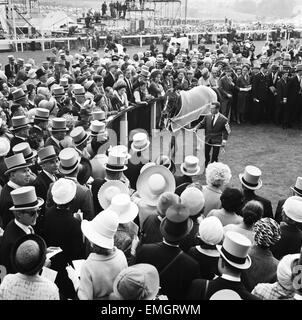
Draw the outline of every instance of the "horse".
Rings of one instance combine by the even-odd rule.
[[[188,125],[197,120],[202,116],[210,113],[210,107],[212,103],[218,101],[219,93],[207,86],[200,85],[187,91],[168,89],[164,97],[164,107],[161,114],[159,126],[162,131],[165,128],[174,133],[185,128]],[[170,149],[175,158],[176,146],[175,136],[172,135],[170,145]]]

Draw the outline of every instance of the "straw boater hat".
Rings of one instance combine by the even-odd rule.
[[[113,249],[114,245],[114,236],[117,230],[119,223],[119,219],[117,214],[111,211],[105,210],[100,213],[91,221],[83,220],[81,224],[81,228],[84,235],[89,241],[98,246],[104,248],[109,249]]]
[[[38,273],[43,267],[45,263],[46,259],[46,255],[47,247],[45,241],[39,236],[35,234],[27,234],[17,240],[14,244],[12,248],[12,252],[11,257],[13,268],[19,273],[32,276]]]
[[[131,149],[136,152],[141,152],[145,150],[149,147],[150,143],[146,134],[141,132],[137,133],[133,136],[133,141],[131,144]]]
[[[30,69],[28,73],[28,78],[33,79],[35,79],[37,77],[36,70],[37,69]]]
[[[217,249],[224,260],[226,260],[229,264],[238,269],[243,269],[241,270],[248,269],[251,265],[251,259],[248,254],[249,249],[252,244],[250,240],[245,236],[237,232],[229,231],[226,232],[222,246],[217,245]]]
[[[28,142],[23,142],[14,146],[12,150],[14,154],[22,153],[26,162],[31,160],[38,155],[36,150],[32,150]]]
[[[77,96],[84,96],[86,91],[85,92],[85,88],[83,86],[79,85],[75,87],[74,87],[73,91],[76,97]]]
[[[68,88],[69,84],[68,83],[68,79],[66,78],[61,78],[60,81],[60,86],[62,86],[66,91]]]
[[[98,200],[100,204],[103,209],[107,209],[110,205],[113,197],[118,194],[129,194],[129,190],[126,185],[122,182],[118,180],[109,180],[103,184],[99,190],[98,195]]]
[[[134,220],[137,215],[139,210],[137,205],[133,202],[131,200],[129,194],[121,193],[116,195],[112,198],[111,203],[107,210],[111,212],[115,212],[118,216],[119,220],[120,223],[125,224],[123,223],[128,223]]]
[[[38,163],[39,165],[51,160],[55,159],[59,158],[58,157],[53,146],[46,146],[38,151]]]
[[[30,164],[26,162],[22,153],[18,153],[14,155],[4,159],[5,164],[7,168],[7,169],[5,172],[5,174],[7,174],[13,171],[27,167],[31,166],[30,165]]]
[[[29,128],[28,118],[23,115],[18,116],[12,117],[11,121],[12,123],[12,127],[10,129],[11,131],[15,131],[24,128]]]
[[[5,138],[7,137],[1,136],[0,139],[0,157],[5,157],[8,153],[10,150],[10,143],[9,139]]]
[[[79,127],[75,127],[70,133],[70,137],[72,138],[75,145],[77,147],[84,143],[86,141],[87,141],[90,136],[90,132],[86,132],[82,126],[77,126]]]
[[[246,166],[245,169],[244,173],[239,174],[239,178],[242,184],[243,185],[247,188],[251,190],[256,190],[261,188],[262,186],[262,180],[260,179],[261,175],[262,174],[260,169],[254,166],[248,165],[250,166]]]
[[[48,77],[46,84],[49,89],[52,85],[56,84],[56,79],[54,77],[50,77],[49,79]]]
[[[294,186],[290,187],[292,191],[296,192],[294,193],[302,197],[302,177],[297,177],[297,178],[296,182]]]
[[[66,119],[64,118],[53,118],[52,121],[52,126],[49,130],[52,132],[57,132],[66,131],[70,130],[66,127]]]
[[[53,199],[54,202],[58,205],[62,205],[70,203],[74,198],[76,194],[77,187],[75,182],[69,179],[60,178],[59,180],[55,181],[51,188],[51,192]]]
[[[104,111],[100,110],[98,111],[94,111],[92,112],[92,116],[93,120],[104,121],[106,120],[106,115]]]
[[[178,204],[170,206],[167,210],[165,218],[161,221],[160,228],[161,233],[166,240],[171,242],[175,242],[179,241],[185,237],[192,229],[193,225],[193,221],[189,217],[190,214],[188,209],[183,205]]]
[[[137,190],[140,196],[147,204],[155,206],[157,205],[160,195],[164,192],[175,192],[175,180],[173,174],[166,167],[159,165],[154,165],[156,166],[151,166],[143,171],[139,176],[136,184]]]
[[[34,118],[35,120],[44,121],[48,121],[49,117],[49,113],[50,113],[48,109],[42,108],[36,108],[36,112]]]
[[[81,159],[77,151],[73,148],[64,148],[59,154],[60,163],[59,166],[59,170],[62,174],[67,175],[73,172],[77,168],[79,164]]]
[[[26,187],[21,187],[11,191],[10,195],[11,195],[13,202],[14,205],[9,209],[12,210],[29,210],[36,209],[40,207],[44,204],[44,200],[43,199],[36,196],[36,194],[35,187],[31,186],[24,186]]]
[[[186,156],[185,158],[185,162],[181,164],[180,169],[183,174],[187,176],[192,176],[196,175],[200,173],[200,166],[198,165],[199,161],[199,160],[197,157],[193,156]]]

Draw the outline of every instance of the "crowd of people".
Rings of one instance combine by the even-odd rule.
[[[1,228],[0,249],[0,264],[5,267],[7,273],[0,283],[0,300],[46,299],[119,300],[190,299],[194,300],[225,299],[302,299],[302,290],[295,280],[298,275],[297,266],[302,263],[301,251],[302,239],[302,177],[293,177],[292,196],[279,201],[275,214],[270,200],[258,194],[263,184],[261,170],[252,164],[242,168],[240,177],[233,177],[229,166],[215,158],[207,159],[205,172],[206,184],[202,186],[201,179],[203,165],[194,154],[184,154],[182,164],[175,163],[167,153],[150,156],[153,141],[148,136],[145,130],[149,120],[150,102],[157,101],[159,116],[167,91],[179,92],[201,85],[213,88],[220,101],[213,104],[222,112],[209,117],[209,126],[214,128],[221,115],[224,128],[228,119],[240,122],[278,121],[287,127],[298,122],[301,115],[301,84],[302,66],[297,44],[292,43],[290,54],[279,46],[270,46],[259,56],[255,56],[251,40],[231,49],[224,39],[222,44],[210,51],[202,41],[196,49],[186,51],[177,43],[167,43],[162,53],[155,45],[145,52],[139,52],[130,58],[126,51],[119,55],[115,48],[106,48],[102,56],[96,51],[72,55],[68,50],[52,50],[51,55],[38,67],[34,61],[8,56],[8,63],[0,74],[0,129],[0,224]],[[114,128],[109,121],[133,106],[140,106],[135,114],[129,112],[128,121],[136,131],[125,145],[109,139]],[[239,179],[242,189],[230,187],[232,179]]]

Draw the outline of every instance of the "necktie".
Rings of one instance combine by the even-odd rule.
[[[211,127],[213,128],[214,125],[215,115],[212,116]]]
[[[34,230],[32,226],[28,226],[28,230],[29,229],[31,234],[34,234]]]

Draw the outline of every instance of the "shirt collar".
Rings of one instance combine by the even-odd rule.
[[[15,219],[14,221],[16,225],[22,229],[26,234],[31,234],[31,231],[29,227],[24,225],[23,224],[19,222]]]
[[[17,184],[10,180],[9,180],[7,184],[9,184],[7,185],[14,189],[17,189],[22,187],[18,185]]]
[[[237,282],[241,282],[241,281],[240,277],[231,276],[231,275],[224,274],[220,277],[222,278],[229,281]]]
[[[51,174],[48,172],[44,170],[43,171],[54,183],[56,181],[55,177]]]

